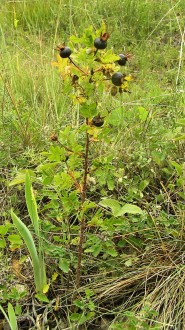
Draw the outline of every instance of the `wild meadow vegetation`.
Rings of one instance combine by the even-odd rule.
[[[13,1],[1,0],[0,25],[1,32],[0,47],[0,98],[1,102],[0,135],[0,329],[19,329],[140,330],[181,330],[185,329],[184,307],[185,293],[185,126],[185,81],[184,77],[185,13],[184,1],[138,0],[88,0],[57,0]]]

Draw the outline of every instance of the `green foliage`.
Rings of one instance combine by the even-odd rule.
[[[27,227],[15,213],[11,209],[11,215],[14,223],[16,227],[24,241],[29,251],[30,255],[32,259],[33,266],[34,276],[36,291],[42,292],[45,284],[46,284],[46,279],[45,266],[43,249],[42,244],[42,240],[40,235],[39,224],[39,219],[37,211],[37,207],[36,202],[31,184],[29,173],[27,171],[25,182],[25,192],[27,208],[34,228],[35,233],[37,237],[39,246],[38,248],[38,252],[31,233]],[[10,237],[9,235],[9,240],[13,241],[13,242],[20,245],[20,239],[19,235],[13,235]],[[18,244],[17,242],[18,239]]]
[[[11,259],[27,246],[31,257],[37,285],[37,304],[49,307],[49,315],[52,307],[56,312],[58,292],[62,290],[60,306],[68,317],[69,325],[58,325],[63,328],[80,326],[101,328],[100,320],[105,312],[112,321],[109,329],[159,329],[167,317],[162,302],[159,315],[152,312],[160,303],[156,293],[150,311],[142,307],[142,299],[150,295],[151,289],[160,279],[162,269],[155,275],[160,265],[167,268],[165,279],[169,278],[170,267],[183,263],[184,217],[184,99],[183,95],[184,85],[183,70],[184,62],[183,41],[184,19],[184,1],[173,2],[139,1],[113,0],[96,2],[80,0],[78,6],[72,1],[37,1],[9,2],[2,0],[1,27],[1,70],[0,93],[2,100],[2,115],[0,119],[0,162],[3,166],[0,189],[3,193],[0,232],[1,264],[7,258],[11,272]],[[11,300],[24,304],[25,292],[21,293],[12,285],[12,281],[18,281],[20,277],[4,275],[4,266],[1,271],[8,285],[0,284],[0,293],[4,302]],[[95,51],[93,40],[106,32],[110,33],[107,49]],[[72,49],[71,58],[61,58],[54,50],[61,42]],[[125,67],[117,65],[118,53],[132,53]],[[122,86],[113,86],[111,76],[121,70]],[[26,203],[30,221],[25,216],[25,205],[22,186],[25,182]],[[170,323],[180,311],[177,303],[174,314],[168,310]],[[12,212],[13,224],[9,224],[9,211],[12,207],[16,212]],[[136,286],[131,282],[136,274],[145,274],[136,279]],[[184,326],[178,316],[177,327],[181,330]],[[81,285],[77,280],[77,273],[80,268]],[[120,287],[128,273],[127,285]],[[179,302],[179,292],[171,296]],[[145,290],[140,289],[139,281],[144,282]],[[75,285],[76,298],[70,297]],[[38,284],[36,278],[42,278],[42,285]],[[47,269],[48,280],[46,284],[45,265]],[[43,271],[35,273],[38,265]],[[21,230],[17,235],[16,225]],[[50,326],[37,324],[43,328]],[[154,268],[155,273],[148,274]],[[121,313],[128,308],[129,312]]]
[[[125,312],[124,315],[127,319],[127,321],[123,322],[117,322],[113,323],[110,327],[111,330],[122,330],[123,328],[126,330],[136,330],[140,329],[147,330],[153,329],[151,330],[159,330],[161,329],[161,325],[154,322],[156,324],[152,325],[149,323],[152,322],[152,316],[156,316],[158,314],[154,311],[150,310],[149,311],[147,307],[141,311],[139,315],[133,312]]]
[[[71,313],[70,318],[70,320],[76,324],[81,325],[89,321],[95,316],[95,312],[96,306],[92,300],[91,301],[91,296],[95,295],[94,294],[93,291],[89,289],[85,289],[85,297],[78,300],[77,299],[73,301],[74,306],[76,306],[79,310],[79,312],[73,313]]]
[[[112,213],[115,217],[119,217],[127,213],[130,214],[142,214],[142,210],[138,206],[130,204],[125,204],[122,208],[120,204],[117,200],[110,199],[108,198],[109,199],[104,199],[98,204],[104,207],[109,208],[111,209]]]
[[[5,317],[8,322],[11,329],[12,330],[18,330],[18,328],[17,321],[14,309],[11,303],[8,303],[8,316],[2,306],[0,304],[0,309],[2,313],[3,313]]]
[[[35,281],[36,290],[41,291],[43,288],[43,284],[40,272],[40,267],[39,258],[37,252],[36,247],[33,240],[32,236],[29,230],[21,220],[17,217],[13,211],[11,211],[11,215],[14,223],[20,234],[22,236],[27,247],[31,256],[33,264],[34,275]]]

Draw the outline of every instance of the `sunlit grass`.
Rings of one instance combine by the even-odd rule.
[[[100,305],[99,316],[111,312],[104,309],[103,303],[114,300],[115,306],[111,313],[124,319],[124,309],[131,309],[139,319],[144,308],[149,306],[159,314],[148,321],[152,325],[156,322],[163,330],[169,329],[172,324],[179,330],[184,326],[182,319],[183,311],[183,293],[184,279],[183,252],[170,255],[164,250],[162,252],[157,249],[158,244],[171,240],[170,248],[176,247],[177,239],[184,237],[184,222],[183,199],[176,202],[183,191],[181,184],[182,179],[169,162],[173,160],[182,164],[184,160],[184,139],[176,140],[180,134],[184,132],[184,90],[185,86],[184,75],[184,41],[183,37],[185,12],[183,0],[177,1],[146,0],[138,1],[115,0],[87,1],[62,0],[8,1],[4,0],[1,5],[0,22],[1,39],[0,44],[0,66],[1,70],[0,83],[1,112],[0,121],[0,160],[3,176],[5,167],[9,167],[6,182],[16,173],[17,169],[26,167],[37,168],[42,157],[41,151],[48,150],[51,134],[63,130],[66,125],[74,124],[76,110],[67,91],[63,87],[62,81],[56,69],[50,64],[56,60],[56,46],[69,40],[70,35],[82,35],[85,28],[91,25],[95,28],[99,27],[104,20],[111,35],[108,41],[109,47],[113,47],[116,53],[131,53],[133,56],[123,70],[134,77],[129,86],[130,92],[112,97],[108,94],[103,96],[98,105],[106,112],[113,111],[104,121],[112,128],[110,133],[114,137],[111,145],[93,146],[91,153],[108,156],[114,154],[114,167],[123,170],[123,185],[118,187],[119,198],[130,201],[135,200],[145,209],[150,211],[152,238],[148,239],[146,244],[150,247],[129,272],[122,261],[116,269],[120,276],[100,271],[105,266],[104,262],[97,264],[97,260],[87,260],[87,267],[101,267],[98,274],[87,274],[97,295],[93,300]],[[11,204],[15,205],[17,196],[15,192],[3,187],[8,202],[3,204],[3,217],[8,218],[10,213],[5,208]],[[148,180],[150,184],[144,193],[138,188],[140,183]],[[123,292],[128,296],[128,300],[119,305]],[[106,261],[107,269],[111,265],[111,261]],[[104,194],[104,189],[93,194]],[[170,208],[175,211],[175,215],[170,215]],[[169,225],[170,218],[174,218],[174,223]],[[148,263],[147,252],[152,261]],[[121,278],[123,267],[125,273]],[[165,260],[165,266],[160,264]],[[131,234],[136,235],[137,230]],[[71,248],[70,253],[74,252]]]

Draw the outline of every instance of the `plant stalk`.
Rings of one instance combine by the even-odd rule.
[[[76,275],[76,287],[78,288],[80,287],[81,277],[81,264],[83,253],[83,246],[85,230],[85,217],[83,214],[83,216],[80,223],[80,238],[78,250],[78,259]],[[90,143],[89,134],[86,130],[86,143],[85,147],[84,166],[84,174],[82,187],[81,198],[82,203],[82,207],[83,209],[83,205],[86,199],[87,185],[88,166],[89,164],[89,145]],[[88,126],[88,118],[86,118],[86,123]]]
[[[87,76],[88,74],[81,69],[71,58],[70,56],[69,58],[70,62],[80,71]]]

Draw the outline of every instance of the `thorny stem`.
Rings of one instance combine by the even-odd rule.
[[[70,56],[69,58],[70,62],[80,71],[84,74],[87,75],[89,75],[81,69],[71,58]]]
[[[85,219],[84,214],[83,216],[80,223],[80,238],[78,250],[78,259],[76,277],[76,287],[79,288],[81,279],[81,264],[83,252],[83,247],[85,228]],[[86,199],[87,185],[88,166],[89,158],[89,145],[90,143],[89,134],[90,133],[86,132],[86,143],[85,147],[84,166],[84,174],[82,188],[81,196],[82,204],[82,208]],[[88,119],[89,118],[86,118],[86,122],[87,126],[89,124]]]

